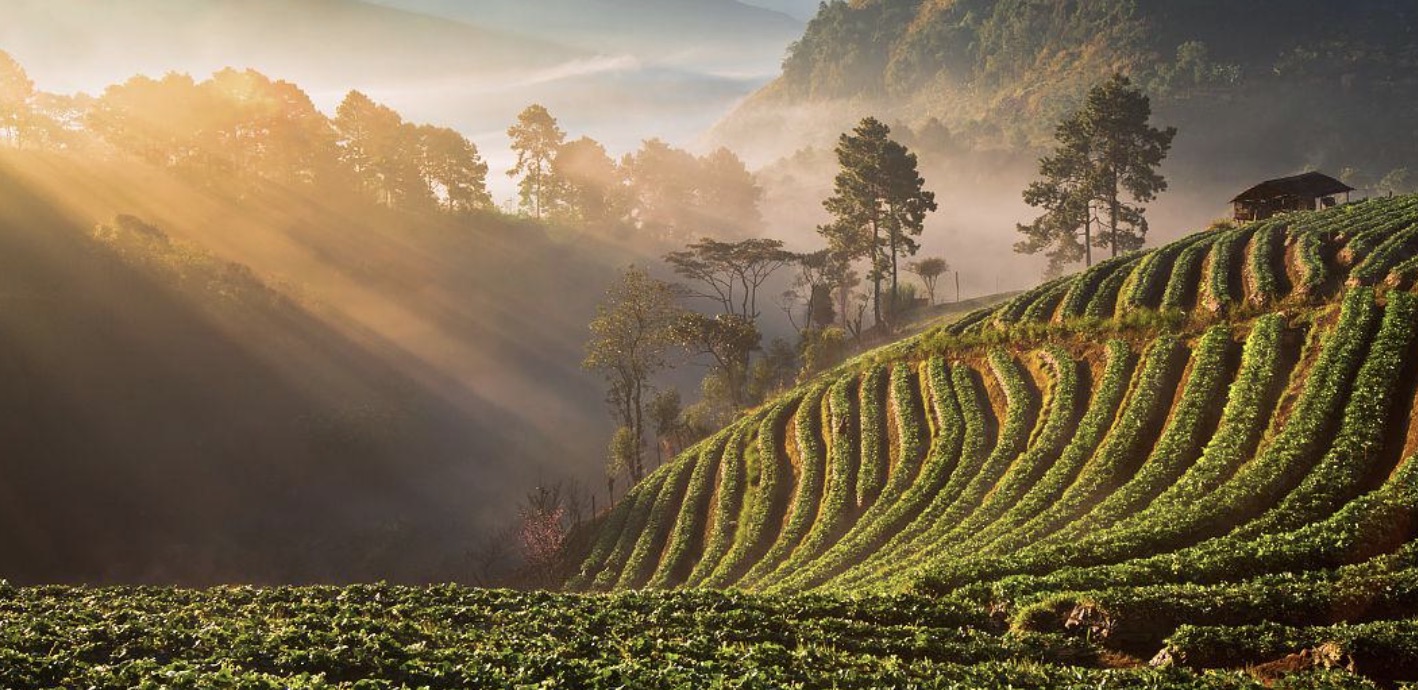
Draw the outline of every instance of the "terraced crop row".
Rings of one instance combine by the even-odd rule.
[[[1287,214],[1234,229],[1197,233],[1156,250],[1104,261],[1084,272],[1049,282],[1019,295],[1000,306],[975,313],[953,325],[953,334],[973,333],[1030,322],[1045,322],[1083,317],[1105,318],[1141,311],[1205,309],[1211,311],[1245,303],[1258,306],[1331,297],[1345,285],[1411,284],[1418,275],[1418,197],[1407,196],[1388,199],[1372,199],[1322,211]]]

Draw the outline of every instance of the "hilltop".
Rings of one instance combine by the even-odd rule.
[[[1418,340],[1418,196],[1379,199],[1199,233],[1154,251],[1121,256],[931,331],[872,351],[754,411],[646,478],[589,535],[568,586],[578,590],[725,588],[774,594],[928,594],[981,606],[1018,632],[1083,632],[1112,651],[1145,659],[1164,648],[1170,662],[1206,668],[1268,661],[1291,640],[1349,640],[1370,673],[1391,673],[1408,652],[1356,650],[1390,623],[1418,614],[1417,536],[1418,425],[1413,424]],[[1255,642],[1243,626],[1273,626],[1278,637]]]

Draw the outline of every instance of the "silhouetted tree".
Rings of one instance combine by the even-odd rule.
[[[897,294],[899,257],[914,254],[918,246],[913,238],[922,232],[926,214],[937,209],[933,193],[924,190],[924,180],[917,174],[917,157],[891,138],[889,127],[868,116],[850,133],[843,133],[836,149],[840,170],[834,181],[834,193],[823,205],[833,216],[833,221],[818,229],[828,240],[832,251],[845,257],[867,259],[872,267],[869,276],[873,284],[872,300],[875,324],[883,325],[881,294],[882,283],[889,278],[891,296]]]
[[[223,69],[198,86],[212,98],[217,153],[237,172],[277,181],[310,183],[333,176],[332,166],[337,164],[336,134],[330,121],[316,109],[309,96],[295,85],[284,81],[275,81],[254,70]]]
[[[566,137],[556,120],[543,105],[533,104],[525,109],[518,115],[517,122],[508,129],[507,133],[511,141],[511,148],[517,155],[517,164],[506,173],[511,177],[522,176],[519,185],[519,197],[522,209],[539,220],[551,209],[555,207],[560,197],[559,181],[554,174],[553,162]]]
[[[684,312],[675,322],[673,329],[675,340],[693,354],[709,356],[714,362],[711,374],[719,377],[725,386],[728,401],[734,410],[740,409],[746,404],[750,354],[760,346],[761,334],[752,321],[738,314],[723,314],[713,317],[693,312]]]
[[[720,148],[699,160],[699,172],[696,176],[696,206],[701,219],[701,232],[722,238],[730,238],[758,234],[762,222],[760,207],[764,192],[740,158],[727,148]]]
[[[399,114],[386,106],[374,102],[358,91],[351,91],[337,108],[334,124],[339,134],[342,158],[353,171],[360,184],[380,203],[392,207],[412,208],[433,207],[434,199],[419,167],[420,146],[418,128],[405,122]]]
[[[1109,248],[1112,256],[1142,247],[1148,228],[1142,206],[1168,187],[1165,180],[1156,170],[1168,153],[1176,128],[1158,129],[1147,124],[1151,116],[1150,100],[1122,74],[1114,74],[1109,80],[1092,88],[1083,107],[1061,122],[1056,130],[1057,149],[1040,161],[1041,180],[1031,183],[1024,193],[1025,202],[1046,212],[1031,224],[1017,227],[1027,238],[1016,245],[1016,251],[1030,254],[1048,250],[1052,270],[1081,257],[1091,266],[1093,246]],[[1095,217],[1104,224],[1095,238],[1091,231]],[[1137,203],[1125,203],[1125,196]]]
[[[620,426],[613,435],[609,446],[605,470],[608,494],[608,505],[614,506],[616,480],[621,476],[628,476],[640,453],[640,442],[632,428],[626,426]]]
[[[488,166],[483,160],[475,144],[455,130],[425,125],[419,128],[421,163],[420,167],[426,182],[431,188],[441,192],[444,208],[452,214],[491,208],[492,200],[486,186]]]
[[[696,194],[699,172],[697,159],[690,153],[673,147],[659,139],[651,139],[644,142],[639,150],[624,157],[622,165],[633,200],[633,221],[641,231],[656,238],[674,240],[692,236],[699,231],[695,210],[697,205]]]
[[[656,459],[657,467],[663,462],[664,446],[668,443],[670,457],[678,452],[679,440],[679,432],[683,425],[682,415],[683,409],[681,397],[677,389],[667,389],[656,393],[650,404],[648,412],[656,439]]]

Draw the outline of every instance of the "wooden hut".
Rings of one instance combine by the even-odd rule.
[[[1232,200],[1235,221],[1261,220],[1282,212],[1308,210],[1332,206],[1336,203],[1336,195],[1343,193],[1347,202],[1348,196],[1354,189],[1336,179],[1317,172],[1309,172],[1298,175],[1264,181],[1243,192]]]

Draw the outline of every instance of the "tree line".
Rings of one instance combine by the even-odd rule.
[[[357,90],[348,92],[330,117],[322,113],[300,87],[250,70],[223,69],[203,81],[177,72],[158,78],[136,76],[107,88],[97,96],[48,94],[37,90],[21,65],[0,50],[0,142],[15,148],[65,151],[88,156],[127,156],[182,173],[188,179],[234,191],[265,183],[307,185],[326,193],[355,193],[383,206],[407,211],[458,214],[498,211],[487,185],[489,167],[477,145],[454,129],[407,121],[400,113]],[[517,211],[534,219],[676,242],[705,231],[716,236],[746,236],[759,231],[758,202],[763,193],[741,160],[726,148],[699,157],[654,138],[616,161],[599,142],[585,136],[570,140],[544,106],[529,105],[507,131],[518,162],[507,174],[519,180]]]

